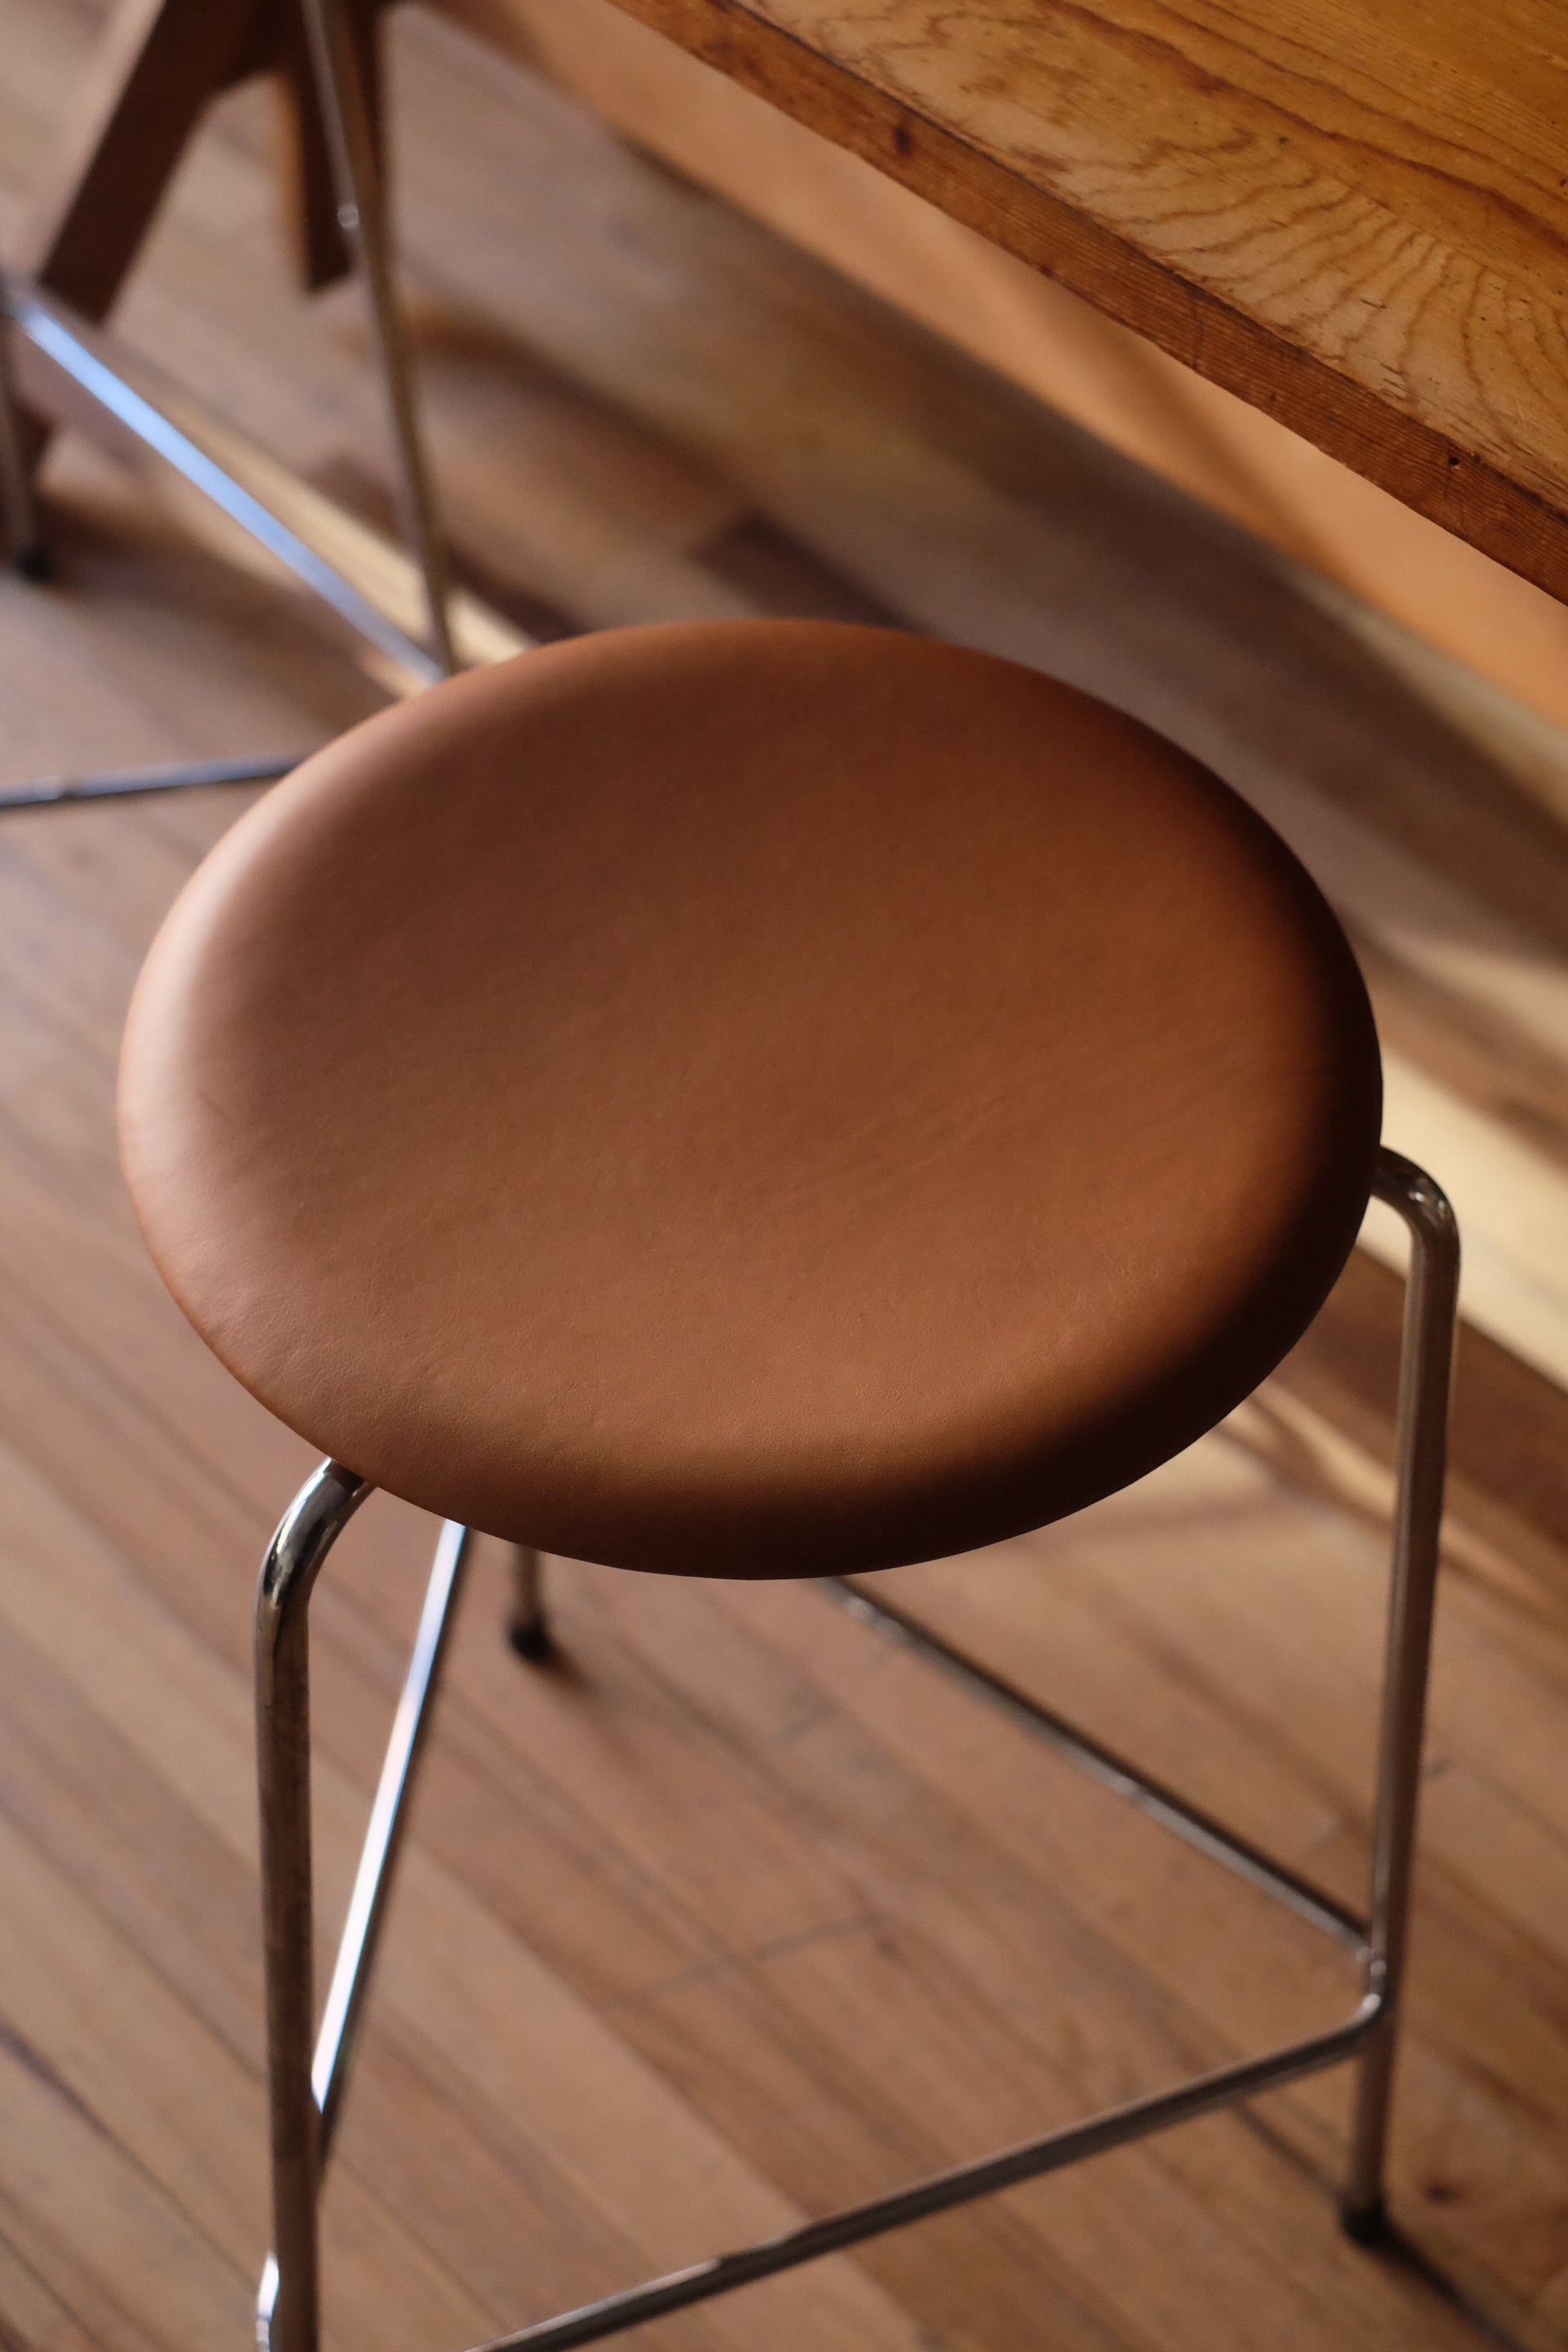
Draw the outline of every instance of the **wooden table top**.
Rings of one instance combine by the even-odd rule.
[[[633,15],[1025,259],[1538,584],[1568,599],[1568,13],[1550,0],[618,0]]]

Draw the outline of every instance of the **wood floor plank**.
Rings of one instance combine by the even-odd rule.
[[[1517,2231],[1508,2238],[1510,2213],[1523,2174],[1531,2170],[1544,2196],[1542,2242],[1553,2237],[1562,2187],[1547,2185],[1561,2163],[1561,2137],[1552,2120],[1562,2095],[1550,2088],[1550,2067],[1562,2068],[1562,2021],[1536,2020],[1520,1998],[1515,1970],[1494,1961],[1487,1985],[1476,1983],[1472,1939],[1479,1923],[1467,1906],[1464,1936],[1443,1936],[1440,1911],[1438,1989],[1428,1996],[1426,1969],[1434,1928],[1422,1916],[1413,1988],[1413,2035],[1405,2070],[1406,2114],[1421,2085],[1415,2053],[1431,2069],[1431,2093],[1422,2122],[1435,2127],[1458,2094],[1468,2115],[1466,2162],[1457,2188],[1439,2173],[1418,2179],[1420,2195],[1436,2181],[1436,2192],[1413,2226],[1447,2240],[1444,2254],[1455,2260],[1454,2236],[1471,2237],[1470,2260],[1476,2269],[1505,2242],[1518,2253]],[[915,1769],[930,1749],[931,1711],[940,1709],[945,1720],[942,1749],[963,1801],[1017,1851],[1041,1853],[1060,1807],[1042,1808],[1016,1771],[988,1766],[983,1737],[958,1717],[956,1706],[934,1687],[920,1692],[915,1670],[900,1662],[847,1686],[849,1703]],[[1209,1982],[1202,1949],[1203,1908],[1168,1901],[1163,1919],[1168,1939],[1188,1933],[1169,1953],[1190,1998],[1200,2000]],[[1468,2018],[1470,2071],[1458,2080],[1452,2053],[1426,2042],[1432,2012]],[[1510,2049],[1490,2052],[1505,2078],[1489,2089],[1477,2075],[1478,2024],[1496,2021]],[[1056,1870],[1071,1869],[1073,1853],[1095,1853],[1100,1882],[1113,1830],[1102,1827],[1097,1843],[1087,1829],[1049,1857]],[[1285,2110],[1324,2116],[1329,2089],[1307,2084],[1276,2103]],[[1239,1971],[1227,1988],[1229,2014],[1250,1989],[1256,2014],[1258,1987]],[[1525,2106],[1533,2105],[1543,2056],[1549,2078],[1531,2124]],[[823,1636],[806,1622],[795,1636],[820,1651]],[[1105,1889],[1110,1921],[1121,1918],[1113,1880]],[[740,1590],[725,1596],[726,1607],[745,1607],[751,1595]],[[1319,2132],[1308,2138],[1321,2161],[1326,2147]],[[1261,1963],[1267,1951],[1252,1927],[1253,1949]],[[1471,1978],[1461,1990],[1454,1975]],[[1157,1901],[1159,1880],[1146,1893]],[[1279,2014],[1269,2023],[1288,2031]]]
[[[0,2322],[11,2345],[38,2348],[38,2352],[93,2352],[95,2339],[86,2330],[77,2314],[52,2294],[34,2269],[17,2252],[6,2238],[0,2233]]]
[[[907,1991],[902,2003],[904,2031],[891,2021],[900,2015],[900,2003],[887,2000],[867,2011],[849,2001],[853,2013],[850,2030],[837,2063],[837,2073],[850,2075],[863,2069],[865,2077],[857,2084],[853,2104],[858,2108],[876,2108],[879,2097],[871,2078],[886,2077],[894,2084],[910,2075],[913,2055],[921,2058],[921,2079],[924,2081],[924,2063],[930,2063],[932,2078],[952,2080],[952,2070],[942,2065],[952,2032],[975,2048],[974,2036],[953,2024],[948,2033],[931,2034],[929,2019],[922,2029],[918,2011],[910,2018]],[[1093,2025],[1083,2021],[1082,2007],[1065,2000],[1060,1981],[1065,1957],[1060,1934],[1035,1935],[1030,1952],[1050,1949],[1053,1962],[1044,1982],[1038,1966],[1014,1957],[1011,1971],[1000,1960],[994,1937],[987,1943],[983,1927],[972,1924],[981,1910],[973,1898],[973,1872],[966,1879],[961,1871],[953,1899],[958,1905],[963,1934],[986,1945],[985,1968],[967,1970],[968,1979],[985,1981],[1013,2016],[1029,2021],[1027,2031],[1045,2030],[1037,2021],[1056,2014],[1070,2037],[1075,2019],[1079,2021],[1079,2038]],[[852,1937],[816,1938],[806,1936],[775,1957],[766,1952],[757,1956],[758,1972],[773,1979],[780,1969],[831,1960],[842,1963],[852,1986],[859,1951]],[[823,1792],[840,1790],[857,1778],[856,1759],[841,1748],[824,1759],[817,1789],[825,1805],[828,1800]],[[1011,1929],[1021,1939],[1027,1939],[1026,1911],[1023,1923],[1017,1918],[1015,1889],[1008,1888],[1005,1873],[1001,1883],[989,1886],[990,1901],[1004,1923],[997,1931],[1006,1937],[1011,1897],[1015,1897]],[[1036,2088],[1031,2122],[1037,2128],[1043,2101],[1037,2072],[1038,2048],[1032,2058],[1023,2053],[1011,2057],[1003,2079],[1035,2079]],[[1079,2081],[1072,2104],[1081,2110],[1094,2092],[1105,2093],[1131,2087],[1124,2074],[1121,2080]],[[942,1870],[945,1856],[961,1850],[953,1840],[934,1834],[926,1840],[926,1869]],[[707,2003],[714,1994],[713,1971],[673,1990],[685,2001]],[[1105,1970],[1099,1978],[1095,2005],[1102,2013],[1109,2005],[1119,2010],[1117,2022],[1124,2027],[1112,1973]],[[721,1687],[733,1691],[736,1682],[732,1661],[726,1656],[715,1669]],[[951,2139],[961,2137],[966,2145],[973,2141],[975,2116],[970,2114],[970,2131],[952,2131],[940,2153],[947,2158],[955,2152]],[[988,2116],[993,2136],[1005,2137],[1007,2123],[1017,2124],[1019,2117],[1004,2113]],[[966,1821],[963,1836],[968,1848],[981,1844],[985,1832],[973,1819]],[[824,2024],[821,2011],[828,2005],[817,2000],[809,2031],[818,2034],[834,2028]],[[885,2064],[868,2065],[867,2041],[878,2044],[889,2041],[893,2047],[876,2051]],[[1038,1795],[1030,1814],[1031,1822],[1048,1817],[1054,1807],[1047,1801],[1042,1807]],[[889,1917],[884,1881],[884,1900],[870,1905],[873,1920]],[[823,1823],[817,1832],[835,1850],[844,1832],[834,1833]],[[1123,2042],[1121,2056],[1123,2067],[1138,2045],[1135,2035]],[[879,1820],[883,1843],[890,1833],[885,1806],[879,1806]],[[899,1949],[912,1931],[906,1928],[902,1940],[889,1925],[887,1931]],[[944,2007],[951,2018],[962,2011],[962,2000],[955,2008],[950,1997]],[[1110,1888],[1101,1888],[1111,1905],[1118,1901],[1113,1877]],[[658,1988],[652,1997],[656,2007],[670,1996]],[[860,1760],[858,1778],[864,1785],[867,1766]],[[808,2030],[797,2018],[795,2032],[797,2038]],[[1069,2114],[1074,2108],[1064,2096],[1062,2105]],[[928,2044],[934,2043],[928,2061],[923,2057]],[[737,1977],[742,1973],[739,1960],[734,1965]],[[873,2025],[879,2016],[883,2020],[879,2029]],[[1290,2022],[1300,2025],[1300,2012]],[[908,1899],[900,1906],[907,1913]],[[736,1696],[737,1711],[742,1699]],[[1014,1980],[1008,1992],[1009,1974]]]

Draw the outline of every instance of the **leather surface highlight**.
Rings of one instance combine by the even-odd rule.
[[[123,1165],[148,1246],[181,1307],[230,1370],[293,1429],[366,1477],[440,1514],[550,1550],[651,1570],[765,1577],[873,1567],[977,1546],[1059,1517],[1138,1476],[1208,1429],[1274,1366],[1315,1313],[1355,1238],[1377,1149],[1381,1076],[1366,995],[1341,930],[1300,866],[1235,794],[1184,754],[1110,709],[1017,666],[891,632],[762,621],[609,631],[466,677],[356,728],[256,804],[195,873],[153,947],[129,1016],[120,1091]]]

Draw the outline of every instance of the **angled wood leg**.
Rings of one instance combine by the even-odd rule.
[[[26,459],[26,419],[16,399],[12,357],[12,321],[4,296],[0,292],[0,551],[25,577],[38,581],[47,575],[47,559],[39,534]]]
[[[89,323],[100,322],[115,299],[208,102],[225,88],[256,72],[275,76],[281,94],[283,138],[280,159],[290,228],[301,280],[311,291],[352,268],[355,256],[340,221],[341,192],[301,0],[119,0],[8,262],[19,282],[59,298]],[[37,528],[30,481],[53,431],[53,423],[15,401],[8,367],[0,364],[0,551],[32,579],[46,576],[48,557]],[[342,37],[363,124],[369,172],[378,188],[384,142],[376,26],[381,0],[340,0]],[[445,670],[453,667],[449,644],[440,629]]]
[[[258,11],[273,0],[120,0],[86,75],[52,164],[24,220],[11,265],[94,320],[102,320],[120,289],[198,120],[213,95],[235,79],[255,50]]]
[[[212,94],[229,79],[251,34],[259,0],[119,0],[85,74],[51,163],[27,210],[7,261],[16,271],[58,294],[89,320],[101,320],[118,293],[196,122]],[[15,411],[10,437],[14,463],[22,476],[35,471],[54,428],[33,411]]]
[[[52,165],[29,208],[9,264],[96,322],[110,309],[188,142],[212,97],[254,72],[272,73],[280,84],[286,127],[284,159],[303,283],[312,290],[348,270],[352,259],[339,227],[330,152],[312,79],[309,45],[299,0],[120,0],[86,76]],[[345,0],[344,14],[377,146],[381,144],[381,85],[374,30],[381,0]]]

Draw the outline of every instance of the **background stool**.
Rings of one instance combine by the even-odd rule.
[[[395,280],[384,180],[376,0],[120,0],[62,142],[64,153],[22,233],[22,267],[0,273],[0,555],[34,581],[49,574],[30,477],[49,429],[18,398],[16,358],[27,366],[30,394],[54,421],[81,422],[152,452],[213,502],[422,686],[458,669],[447,554],[416,409],[414,373]],[[273,79],[283,104],[287,190],[300,278],[312,292],[353,268],[364,283],[392,437],[398,524],[423,604],[426,646],[388,605],[385,564],[365,571],[365,533],[332,509],[227,425],[216,425],[99,331],[202,114],[222,89],[258,72]],[[276,779],[297,757],[251,756],[41,781],[0,792],[0,810]]]
[[[150,956],[128,1025],[121,1099],[126,1174],[155,1259],[196,1327],[252,1391],[331,1455],[285,1517],[261,1571],[257,1641],[277,2266],[263,2284],[262,2328],[289,2352],[316,2341],[316,2202],[470,1525],[521,1547],[521,1628],[539,1643],[538,1551],[679,1572],[774,1577],[828,1571],[836,1595],[891,1627],[1364,1957],[1363,1999],[1342,2025],[500,2340],[505,2345],[584,2343],[1355,2055],[1362,2072],[1345,2218],[1354,2235],[1375,2231],[1407,1908],[1458,1255],[1450,1212],[1430,1179],[1378,1146],[1377,1045],[1350,949],[1307,876],[1265,825],[1210,774],[1116,712],[1009,664],[878,631],[781,622],[609,633],[460,682],[355,730],[244,819],[192,881]],[[1209,1429],[1281,1359],[1332,1286],[1373,1190],[1411,1227],[1392,1599],[1370,1916],[1365,1923],[847,1580],[864,1571],[998,1540],[1117,1490]],[[438,1512],[444,1530],[312,2063],[307,1600],[337,1533],[376,1483]]]

